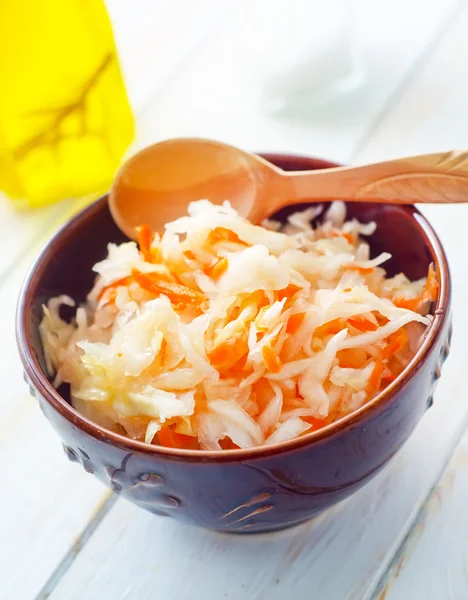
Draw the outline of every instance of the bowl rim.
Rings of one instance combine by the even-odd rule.
[[[201,463],[242,461],[246,459],[268,457],[275,454],[284,453],[325,441],[352,427],[382,408],[417,373],[428,358],[446,323],[450,310],[451,280],[446,254],[436,233],[424,215],[413,204],[399,207],[408,211],[420,229],[433,260],[440,284],[438,296],[435,304],[434,317],[421,346],[403,372],[381,392],[357,410],[318,430],[307,433],[300,437],[270,445],[251,448],[216,451],[169,448],[138,441],[99,426],[81,414],[59,394],[42,370],[33,347],[29,319],[29,309],[33,300],[32,291],[50,259],[55,247],[68,232],[81,225],[82,219],[91,219],[107,200],[107,193],[82,210],[58,230],[48,241],[31,266],[20,291],[16,316],[16,335],[19,352],[28,381],[46,401],[68,421],[92,437],[127,450],[144,454]],[[299,162],[310,168],[326,168],[339,166],[334,162],[303,155],[280,153],[260,153],[267,160],[295,163]]]

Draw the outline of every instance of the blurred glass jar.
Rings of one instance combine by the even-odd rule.
[[[356,7],[354,0],[252,0],[244,14],[244,28],[242,39],[243,66],[253,87],[267,111],[273,113],[311,114],[360,88],[365,78],[358,46],[355,38],[354,13]]]
[[[134,136],[134,122],[117,58],[111,26],[102,0],[16,0],[2,4],[0,15],[0,79],[2,90],[0,97],[0,188],[19,206],[37,206],[64,198],[102,192],[109,187],[123,154]]]

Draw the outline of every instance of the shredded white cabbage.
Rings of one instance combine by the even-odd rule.
[[[220,207],[203,200],[190,204],[188,215],[168,224],[162,238],[154,236],[150,247],[143,238],[139,248],[134,242],[108,246],[108,255],[93,267],[98,276],[85,306],[79,307],[72,323],[60,318],[60,305],[75,306],[72,299],[63,295],[48,301],[40,328],[48,371],[57,386],[68,382],[74,406],[98,424],[134,438],[161,445],[212,450],[246,448],[285,441],[321,427],[361,407],[401,373],[412,358],[431,319],[427,312],[438,291],[433,269],[427,279],[411,282],[402,273],[388,279],[382,264],[391,257],[387,252],[372,258],[368,243],[361,237],[375,232],[375,223],[347,222],[344,202],[333,202],[318,226],[310,224],[324,209],[317,205],[290,216],[284,228],[274,220],[257,227],[242,218],[226,203]]]

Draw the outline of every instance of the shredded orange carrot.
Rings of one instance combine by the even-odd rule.
[[[160,445],[167,447],[176,447],[174,440],[174,433],[169,426],[163,426],[158,433],[158,441]]]
[[[337,351],[337,357],[339,361],[339,366],[343,368],[363,368],[367,361],[368,357],[366,352],[361,348],[353,348],[349,349],[345,349]]]
[[[408,335],[405,329],[402,328],[396,332],[388,337],[388,341],[386,346],[382,352],[383,359],[388,359],[394,354],[401,350],[405,346],[408,341]]]
[[[126,286],[130,284],[133,278],[129,277],[125,277],[120,279],[119,279],[104,287],[100,292],[98,296],[98,301],[99,301],[103,298],[104,294],[110,290],[115,290],[115,288],[122,286]],[[108,299],[112,302],[115,301],[115,293],[112,298]]]
[[[166,359],[167,347],[167,343],[165,338],[163,338],[161,344],[158,355],[160,365],[163,366]]]
[[[420,297],[411,298],[407,298],[401,295],[402,294],[398,294],[393,297],[392,301],[395,305],[400,308],[404,308],[415,311],[419,307]]]
[[[371,374],[369,380],[367,388],[367,392],[370,394],[375,392],[379,390],[381,382],[382,374],[385,364],[381,361],[376,361],[375,365]]]
[[[401,328],[401,329],[388,336],[386,345],[382,352],[382,359],[385,361],[387,369],[390,372],[383,376],[382,375],[382,380],[388,383],[396,379],[403,369],[403,367],[399,361],[392,360],[395,354],[396,354],[405,347],[409,340],[408,334],[405,328]]]
[[[305,317],[305,313],[295,313],[290,316],[287,323],[286,332],[290,334],[294,334],[298,329],[302,323]]]
[[[352,234],[338,231],[333,231],[331,234],[332,237],[341,237],[345,239],[352,245],[354,244],[354,238]]]
[[[270,302],[265,293],[263,290],[257,290],[257,291],[250,293],[249,296],[248,300],[253,304],[257,304],[260,310],[263,306],[270,306]]]
[[[345,324],[341,318],[337,318],[322,325],[317,328],[314,333],[315,336],[321,337],[326,335],[335,334],[341,331],[345,328]]]
[[[311,425],[312,425],[312,429],[315,430],[322,428],[328,424],[328,420],[326,419],[321,419],[311,416],[303,416],[302,419],[303,420]]]
[[[230,230],[220,227],[218,227],[210,232],[208,239],[208,243],[213,244],[224,241],[239,243],[244,245],[248,245],[240,239],[237,234]]]
[[[436,273],[433,264],[430,264],[428,274],[425,286],[425,294],[428,300],[432,301],[436,301],[439,289],[439,285]]]
[[[207,355],[210,362],[216,369],[221,370],[230,369],[241,361],[247,355],[249,351],[247,334],[243,334],[237,338],[233,338],[218,346]]]
[[[176,433],[170,426],[164,425],[159,431],[157,435],[159,444],[162,446],[172,448],[192,448],[195,444],[198,448],[198,444],[197,439],[187,435]]]
[[[377,322],[379,323],[379,327],[384,325],[388,323],[389,321],[389,319],[378,312],[375,312],[373,313],[376,318]]]
[[[248,353],[246,352],[230,369],[229,373],[235,376],[251,370],[246,367],[246,362],[248,357]]]
[[[153,235],[151,229],[148,225],[141,225],[136,228],[138,235],[138,242],[139,248],[143,256],[144,260],[151,263],[152,259],[151,244],[153,239]]]
[[[356,271],[363,275],[373,273],[375,269],[372,267],[364,267],[357,265],[353,263],[346,265],[345,269]]]
[[[273,373],[276,373],[280,371],[282,365],[281,361],[277,355],[270,346],[266,345],[262,347],[262,353],[267,369]]]
[[[351,317],[347,319],[348,323],[357,329],[362,332],[369,331],[374,331],[378,329],[378,325],[370,320],[364,317],[360,316],[354,316],[356,317]]]
[[[235,449],[239,449],[239,446],[234,443],[230,438],[226,436],[222,439],[218,441],[222,449],[225,450]]]
[[[225,272],[228,267],[228,258],[222,257],[211,267],[210,267],[205,270],[205,274],[214,279],[216,279]]]
[[[422,291],[418,296],[411,298],[406,297],[400,293],[395,295],[392,300],[396,306],[419,312],[426,302],[434,302],[437,298],[439,289],[439,285],[433,265],[431,264],[429,268],[428,274],[425,285]]]
[[[190,288],[181,284],[167,281],[162,278],[158,275],[154,273],[143,274],[138,272],[134,272],[133,277],[140,287],[153,294],[157,295],[164,294],[175,304],[181,303],[185,305],[189,304],[197,306],[206,300],[206,296],[201,292]]]
[[[287,287],[282,290],[277,291],[275,294],[278,301],[282,301],[285,297],[288,300],[292,298],[301,288],[293,284],[289,284]]]
[[[228,342],[224,343],[226,344],[221,344],[218,346],[207,355],[209,359],[211,364],[214,366],[222,364],[229,360],[230,355],[233,348],[233,344]]]
[[[194,253],[190,250],[187,250],[183,251],[184,256],[190,260],[196,260],[196,257]]]

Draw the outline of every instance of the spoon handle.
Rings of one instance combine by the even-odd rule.
[[[422,155],[362,166],[341,167],[316,171],[286,173],[292,185],[292,193],[295,197],[291,199],[291,203],[298,200],[315,199],[329,200],[342,198],[348,201],[357,201],[400,204],[427,203],[461,203],[468,202],[468,151],[450,151],[446,152]]]

